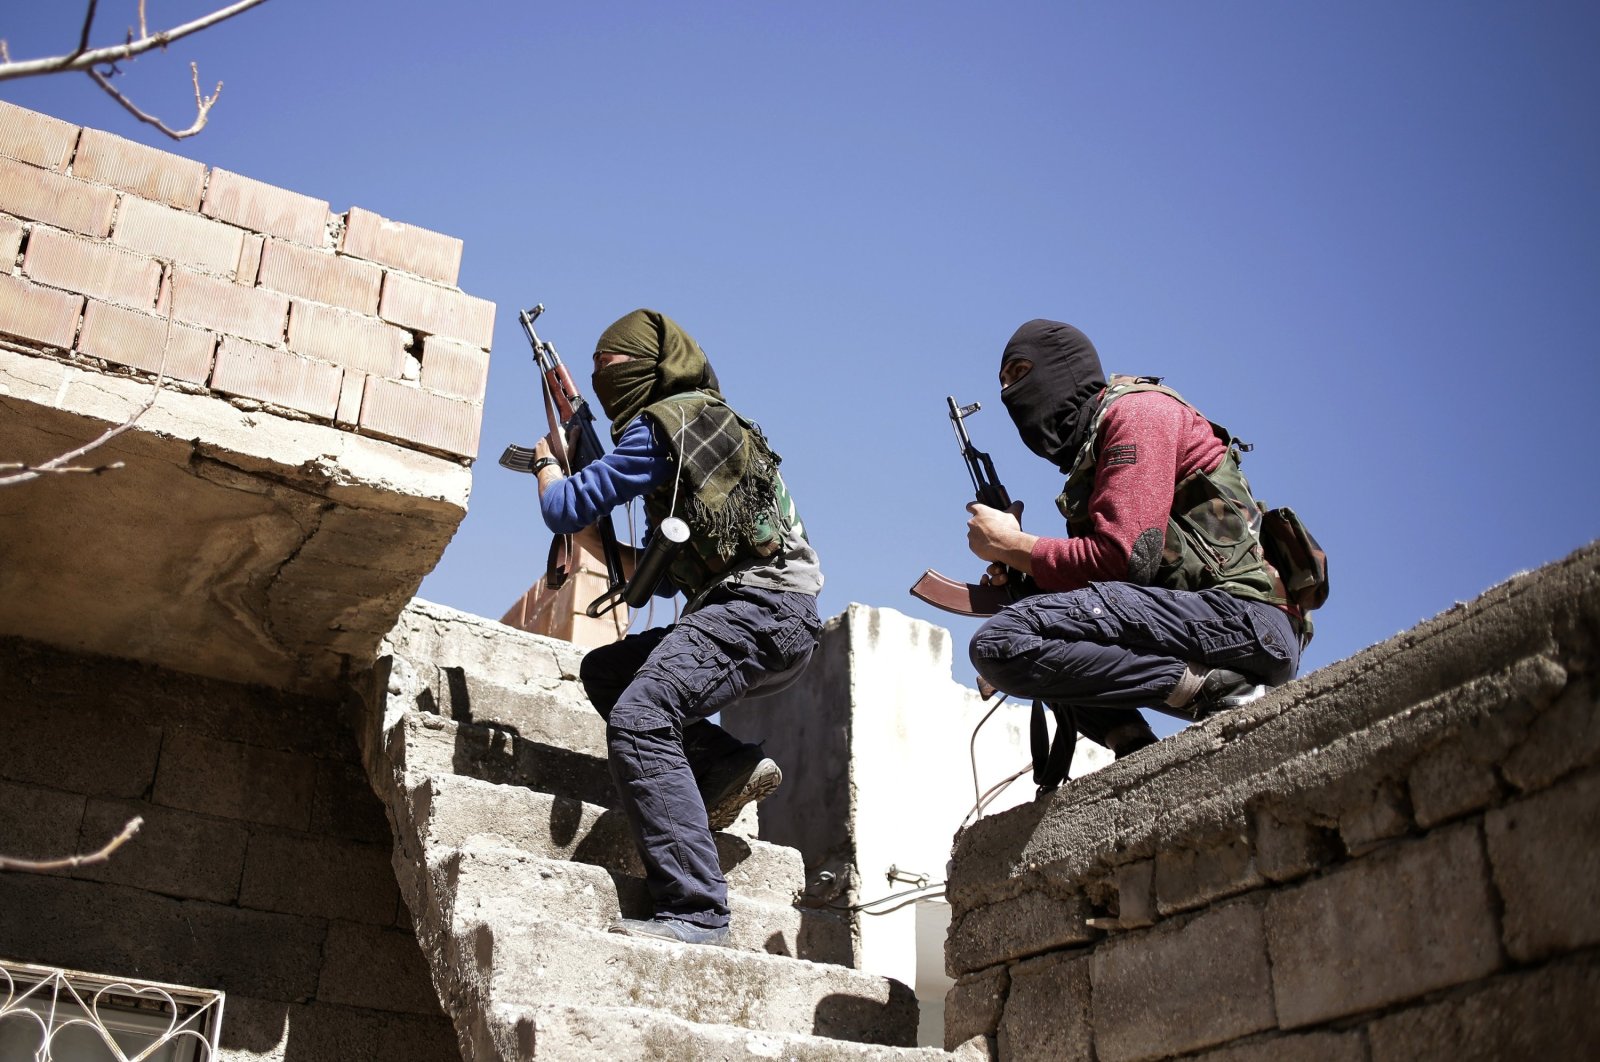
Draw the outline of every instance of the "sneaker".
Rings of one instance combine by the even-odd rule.
[[[1257,700],[1266,694],[1268,687],[1241,674],[1224,668],[1214,668],[1207,673],[1198,692],[1186,707],[1193,719],[1198,720],[1221,711],[1239,707]]]
[[[720,946],[725,944],[729,935],[729,926],[707,927],[669,917],[659,917],[646,920],[622,918],[608,928],[608,932],[622,935],[670,940],[688,944],[698,944]]]
[[[775,761],[765,756],[759,744],[746,744],[743,748],[713,765],[698,782],[707,813],[709,828],[714,831],[724,830],[732,824],[746,805],[764,799],[779,787],[783,775]]]

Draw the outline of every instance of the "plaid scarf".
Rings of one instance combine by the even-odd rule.
[[[721,401],[699,391],[667,397],[642,411],[658,424],[672,454],[675,467],[669,505],[697,531],[704,534],[717,557],[729,558],[744,544],[755,541],[762,518],[770,512],[774,503],[774,484],[781,458],[770,449],[762,432]]]

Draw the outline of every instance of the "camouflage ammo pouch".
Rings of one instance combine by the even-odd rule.
[[[1282,579],[1289,604],[1304,611],[1317,609],[1326,601],[1329,590],[1328,566],[1325,552],[1291,508],[1281,507],[1265,511],[1261,516],[1260,538],[1268,559]]]

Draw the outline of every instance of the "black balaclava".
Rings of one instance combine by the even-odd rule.
[[[1021,325],[1009,340],[1002,355],[1002,369],[1013,360],[1026,359],[1034,366],[1026,376],[1001,391],[1001,398],[1028,449],[1066,472],[1089,431],[1093,402],[1107,384],[1095,347],[1077,327],[1057,321],[1035,319]]]

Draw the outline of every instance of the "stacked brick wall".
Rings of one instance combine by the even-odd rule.
[[[457,289],[462,241],[356,208],[334,215],[326,202],[0,101],[0,334],[55,355],[150,373],[157,370],[165,341],[167,376],[245,402],[465,460],[476,456],[495,305]]]
[[[337,705],[108,659],[65,653],[12,639],[0,641],[0,854],[37,860],[96,850],[138,815],[143,829],[105,864],[57,874],[0,873],[0,959],[226,991],[220,1059],[301,1062],[439,1062],[459,1058],[454,1034],[437,1001],[390,866],[390,832],[381,806],[367,785],[353,739],[338,723]]]
[[[947,1000],[947,1044],[985,1036],[999,1059],[1092,1059],[1109,1062],[1178,1057],[1234,1062],[1288,1058],[1324,1062],[1594,1057],[1600,1044],[1600,927],[1600,729],[1595,668],[1600,641],[1600,547],[1591,546],[1541,571],[1521,576],[1405,634],[1087,777],[1047,798],[981,822],[958,840],[949,892],[954,912],[946,963],[958,979]]]

